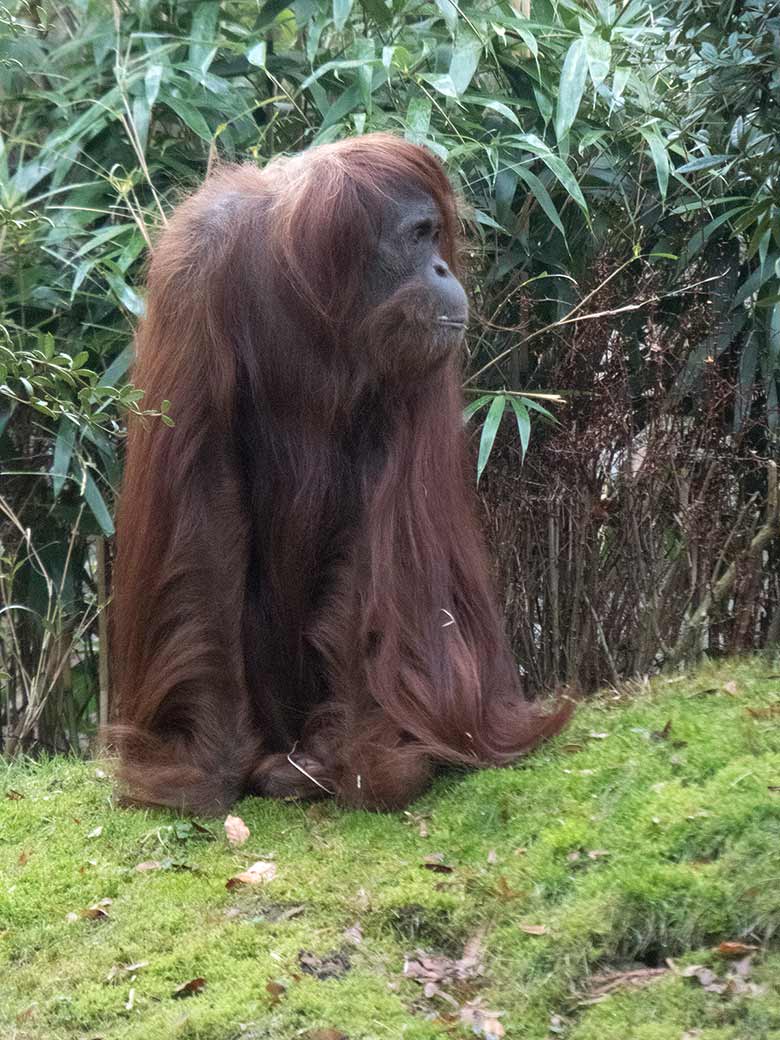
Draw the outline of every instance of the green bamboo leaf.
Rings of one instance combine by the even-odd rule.
[[[491,216],[483,211],[478,209],[473,209],[473,215],[476,222],[489,227],[493,228],[502,232],[507,233],[507,229],[499,223]]]
[[[566,164],[558,155],[550,154],[541,156],[543,161],[587,216],[588,212],[588,207],[578,183]]]
[[[532,32],[526,28],[516,24],[513,29],[523,42],[534,59],[538,59],[538,44],[536,39]]]
[[[362,92],[358,83],[353,83],[349,88],[348,86],[328,109],[323,118],[318,135],[314,138],[314,143],[322,143],[324,134],[347,115],[360,106],[362,98]]]
[[[432,111],[432,103],[429,98],[422,96],[411,97],[407,108],[405,122],[405,138],[413,143],[422,144],[425,140],[429,129]]]
[[[87,471],[84,486],[84,497],[94,517],[104,534],[109,537],[113,536],[115,530],[113,521],[110,512],[100,491],[92,475]]]
[[[596,8],[599,14],[601,21],[608,27],[613,24],[617,16],[617,5],[613,3],[609,3],[604,0],[596,0]]]
[[[560,141],[565,137],[577,116],[582,98],[588,69],[587,46],[585,38],[577,38],[570,46],[565,57],[561,73],[555,121],[556,138]]]
[[[75,138],[81,138],[82,144],[96,135],[109,121],[113,112],[121,110],[121,95],[118,87],[114,87],[93,104],[78,117],[70,122],[62,129],[46,140],[42,150],[43,154],[38,162],[45,162],[50,153],[55,154],[62,149],[65,144]],[[15,176],[14,183],[23,171],[22,167]]]
[[[465,424],[472,416],[489,402],[493,400],[493,395],[489,394],[485,394],[466,405],[463,411],[463,418]]]
[[[483,425],[480,441],[478,456],[477,477],[478,482],[490,457],[499,425],[503,416],[506,404],[506,397],[502,395],[496,395],[491,405]]]
[[[449,73],[445,74],[423,74],[419,78],[427,83],[440,93],[447,97],[458,98],[459,93]]]
[[[201,112],[193,105],[165,92],[160,99],[165,104],[198,136],[210,143],[213,136],[208,124]]]
[[[597,34],[589,34],[584,37],[585,41],[588,68],[593,85],[596,89],[603,83],[610,71],[611,57],[611,46],[609,42]]]
[[[774,373],[776,370],[780,356],[780,304],[775,304],[772,308],[769,318],[767,333],[768,357],[770,364],[770,371]]]
[[[258,16],[253,28],[254,32],[258,33],[262,31],[272,24],[280,14],[291,6],[290,0],[266,0]]]
[[[458,12],[456,7],[452,0],[435,0],[436,5],[442,14],[447,27],[452,34],[454,32],[458,22]]]
[[[618,66],[615,71],[612,81],[610,111],[610,116],[615,105],[622,97],[626,87],[631,78],[631,68],[624,66]]]
[[[334,70],[339,71],[343,71],[362,68],[366,63],[364,59],[359,58],[357,59],[340,59],[327,62],[320,66],[301,83],[300,90],[305,90],[327,73]]]
[[[15,407],[15,401],[11,401],[0,405],[0,436],[1,438],[10,419]]]
[[[544,406],[533,398],[521,397],[520,400],[527,409],[535,411],[553,423],[558,423],[558,419]]]
[[[144,301],[124,280],[120,274],[112,272],[106,272],[105,277],[110,287],[123,306],[131,313],[139,317],[143,316],[145,311]]]
[[[365,37],[359,37],[354,44],[354,48],[362,64],[358,66],[356,74],[361,93],[362,101],[367,114],[371,115],[372,101],[372,91],[373,69],[375,54],[375,40]]]
[[[546,165],[587,216],[588,212],[587,204],[577,181],[563,159],[557,155],[535,134],[525,134],[521,135],[513,135],[513,140],[519,143],[521,147],[537,155]]]
[[[758,336],[754,330],[743,348],[740,356],[739,377],[734,403],[733,427],[735,432],[740,430],[749,411],[754,394],[754,386],[758,362]]]
[[[683,253],[684,264],[689,264],[701,250],[715,231],[725,223],[739,214],[743,213],[745,209],[744,204],[730,209],[709,221],[704,227],[696,231],[691,237]]]
[[[62,418],[59,424],[55,447],[52,469],[52,482],[53,496],[56,501],[61,491],[67,478],[77,431],[76,425],[67,418]]]
[[[528,446],[530,438],[531,423],[529,414],[524,402],[514,397],[510,397],[509,401],[516,416],[521,447],[521,457],[524,459]]]
[[[560,232],[566,238],[563,224],[552,199],[542,181],[526,167],[519,165],[514,171],[520,179],[524,181],[547,217]]]
[[[247,61],[252,65],[261,68],[265,68],[267,55],[267,41],[260,41],[249,48],[246,54]]]
[[[655,125],[639,128],[642,135],[648,144],[655,167],[660,194],[664,200],[667,194],[670,170],[669,158],[665,142]]]
[[[145,74],[144,80],[145,94],[148,107],[151,110],[157,99],[159,92],[163,69],[162,65],[154,64],[149,66]]]
[[[764,283],[774,276],[775,255],[770,261],[757,267],[742,284],[739,288],[732,303],[732,310],[744,303],[747,299],[760,290]]]
[[[702,157],[691,161],[677,168],[677,173],[687,173],[700,171],[709,169],[722,164],[727,161],[729,157],[725,155],[720,154]]]
[[[349,17],[352,7],[353,0],[333,0],[333,16],[334,26],[337,31],[342,31]]]
[[[539,113],[542,118],[546,128],[553,117],[553,103],[550,97],[542,90],[534,86],[533,90],[535,99]]]
[[[99,379],[98,386],[114,386],[120,382],[132,363],[134,355],[134,350],[132,344],[128,344],[114,360]]]
[[[207,71],[212,61],[217,49],[214,43],[219,15],[220,3],[211,1],[200,3],[195,9],[192,19],[189,53],[189,63],[203,72]]]
[[[483,108],[494,111],[502,116],[519,128],[523,127],[518,117],[506,104],[500,101],[491,99],[487,100],[476,97],[472,100],[474,100],[476,104],[480,104]],[[472,99],[468,98],[462,98],[461,100],[467,101]]]
[[[468,28],[461,26],[458,32],[450,63],[449,74],[458,96],[464,93],[468,87],[478,67],[483,45],[481,40]]]
[[[123,224],[112,225],[102,228],[90,236],[88,240],[74,253],[72,259],[76,259],[106,242],[111,240],[128,232],[135,231],[135,225],[127,223]]]
[[[734,195],[728,195],[715,198],[698,198],[695,200],[679,204],[668,211],[670,215],[676,215],[696,211],[704,212],[709,208],[713,206],[726,204],[732,202],[737,202],[748,203],[748,196]]]
[[[364,11],[369,15],[380,25],[385,25],[392,21],[392,12],[387,6],[383,0],[359,0]]]

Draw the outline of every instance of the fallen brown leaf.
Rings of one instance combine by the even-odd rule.
[[[407,817],[407,821],[410,825],[417,826],[420,837],[427,838],[429,835],[428,825],[429,815],[405,811],[404,815]]]
[[[771,719],[780,717],[780,704],[774,704],[764,708],[754,708],[748,707],[745,709],[747,714],[756,719]]]
[[[597,1003],[616,990],[627,987],[641,987],[649,984],[669,974],[671,968],[664,967],[660,968],[645,968],[622,972],[613,972],[597,975],[592,977],[587,999],[581,1003],[585,1004]]]
[[[161,861],[148,860],[137,864],[135,868],[136,872],[148,872],[162,869]]]
[[[527,895],[526,892],[512,889],[508,883],[505,875],[500,875],[496,883],[496,893],[500,899],[507,902]]]
[[[172,993],[172,997],[177,998],[184,998],[196,995],[202,991],[206,984],[206,979],[202,977],[196,977],[178,986]]]
[[[265,883],[272,880],[276,877],[277,871],[276,864],[269,861],[257,861],[250,866],[247,870],[229,879],[226,883],[226,888],[229,890],[244,885],[255,885]]]
[[[14,801],[22,800],[25,796],[19,792],[13,789],[6,790],[6,799]]]
[[[354,945],[360,945],[363,940],[363,932],[360,922],[356,922],[351,926],[344,930],[344,938]]]
[[[300,950],[298,957],[299,964],[303,972],[320,980],[339,978],[346,974],[351,969],[351,962],[346,952],[342,950],[335,950],[321,956],[305,950]]]
[[[445,858],[443,853],[437,852],[426,856],[423,861],[422,866],[426,869],[439,873],[452,873],[454,868],[445,862]]]
[[[265,988],[270,998],[270,1006],[273,1007],[277,1005],[286,992],[286,987],[282,984],[270,979]]]
[[[467,1003],[460,1009],[459,1018],[461,1023],[468,1026],[475,1035],[480,1036],[487,1040],[499,1040],[505,1036],[505,1030],[499,1019],[503,1012],[487,1010],[482,1005],[481,997]]]
[[[718,981],[718,977],[716,973],[706,966],[698,965],[689,965],[679,971],[680,976],[684,978],[695,978],[704,988],[708,988]]]
[[[650,735],[652,740],[661,741],[668,739],[672,728],[672,720],[669,718],[661,730],[652,732]]]
[[[716,947],[714,951],[723,957],[730,958],[739,959],[759,950],[759,946],[752,944],[748,944],[741,941],[723,941]]]
[[[238,846],[242,845],[247,841],[250,836],[250,830],[241,818],[237,816],[228,815],[224,822],[224,828],[227,840],[231,845]]]
[[[121,981],[125,981],[127,976],[135,977],[136,973],[149,964],[149,961],[141,961],[125,965],[119,964],[113,964],[106,976],[105,981],[110,984],[116,984]]]
[[[440,993],[439,987],[453,983],[467,981],[479,977],[483,970],[481,959],[483,936],[480,932],[467,942],[461,958],[455,959],[442,955],[429,954],[417,949],[415,957],[406,957],[403,972],[406,977],[413,979],[422,985],[427,998]]]
[[[527,934],[535,936],[540,936],[547,933],[547,927],[544,925],[522,924],[522,922],[519,926],[521,930]]]
[[[681,976],[687,978],[695,978],[706,991],[728,997],[736,996],[753,997],[760,995],[765,992],[765,988],[748,980],[752,969],[752,954],[735,962],[724,977],[720,977],[711,969],[697,965],[690,966],[682,970],[676,969]]]
[[[101,906],[92,906],[78,911],[78,917],[91,920],[103,920],[109,917],[107,910]]]
[[[308,1031],[303,1035],[302,1040],[349,1040],[348,1035],[337,1029],[331,1028],[325,1028],[323,1029],[317,1029]]]
[[[29,859],[29,855],[26,851],[22,851],[19,856],[17,861],[19,866],[25,866]]]

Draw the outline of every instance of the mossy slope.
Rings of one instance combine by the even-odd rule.
[[[331,804],[301,805],[248,800],[235,808],[253,832],[241,850],[228,846],[218,822],[206,821],[209,835],[167,813],[117,809],[109,780],[94,765],[64,759],[14,765],[0,773],[0,1036],[5,1040],[166,1040],[177,1037],[205,1040],[291,1040],[317,1028],[339,1030],[352,1040],[419,1039],[474,1035],[452,1021],[456,1006],[403,976],[404,956],[417,950],[458,958],[470,937],[482,935],[483,976],[447,990],[458,1005],[477,998],[497,1012],[509,1040],[681,1040],[760,1040],[780,1037],[780,674],[762,659],[708,666],[691,677],[657,680],[631,697],[604,696],[580,710],[566,734],[515,769],[443,776],[409,815],[380,816],[342,810]],[[730,966],[710,948],[735,939],[759,946],[749,973],[757,993],[709,993],[697,980],[669,972],[641,987],[619,986],[593,1004],[593,976],[615,971],[700,963],[724,978]],[[343,950],[351,966],[337,978],[321,979],[300,969],[300,950],[319,956]],[[225,881],[256,859],[274,860],[278,876],[264,886],[227,890]],[[194,978],[206,979],[200,993],[177,999],[173,990]],[[109,899],[102,919],[67,917]],[[451,873],[425,869],[424,859],[440,852]],[[363,933],[359,945],[344,934],[357,921]],[[151,859],[163,868],[139,873],[137,864]],[[544,926],[544,934],[529,934],[522,927]]]

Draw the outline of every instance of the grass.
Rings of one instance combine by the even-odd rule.
[[[116,808],[110,777],[93,763],[57,759],[0,766],[0,1036],[5,1040],[245,1040],[433,1038],[501,1035],[521,1040],[760,1040],[780,1037],[780,679],[764,659],[744,659],[708,666],[691,676],[656,680],[630,698],[607,694],[584,707],[563,736],[513,769],[444,775],[410,813],[383,816],[343,810],[330,803],[306,805],[247,800],[235,808],[252,832],[243,848],[229,846],[219,821],[204,821],[204,828],[168,813]],[[426,996],[420,983],[404,976],[404,958],[418,951],[456,959],[477,935],[483,972]],[[721,983],[737,969],[713,948],[725,940],[759,947],[724,992],[710,992],[685,966],[710,967]],[[257,859],[275,862],[277,877],[261,885],[226,889],[226,881]],[[472,1026],[456,1021],[468,1001],[502,1016]],[[598,977],[635,970],[642,986],[621,979],[606,993]],[[176,988],[197,978],[206,981],[192,996],[173,996]],[[439,852],[450,872],[426,869],[425,858]],[[337,955],[332,979],[319,959]],[[104,917],[80,916],[103,900]],[[301,964],[301,950],[312,955],[308,974]],[[155,861],[159,869],[137,871],[143,861]]]

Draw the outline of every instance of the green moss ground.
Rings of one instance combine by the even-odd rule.
[[[308,806],[247,799],[235,809],[253,832],[241,850],[227,844],[219,821],[205,821],[209,835],[167,813],[116,808],[110,780],[91,764],[62,759],[0,767],[0,1036],[5,1040],[159,1040],[175,1037],[209,1040],[289,1040],[320,1028],[338,1030],[351,1040],[397,1038],[416,1040],[474,1035],[443,1017],[455,1008],[403,976],[404,955],[419,950],[458,958],[468,938],[482,933],[484,974],[478,982],[448,989],[458,1003],[480,996],[500,1017],[508,1040],[563,1037],[567,1040],[754,1040],[780,1037],[780,707],[757,717],[748,711],[780,705],[780,668],[764,660],[750,659],[709,666],[686,678],[659,679],[630,698],[606,695],[581,709],[567,733],[515,769],[444,775],[408,816],[349,812],[328,803]],[[750,995],[708,993],[697,981],[672,972],[641,988],[619,987],[599,1003],[588,1002],[595,974],[665,965],[708,965],[722,978],[730,965],[711,949],[723,940],[757,944],[749,980],[762,988]],[[347,949],[351,967],[342,977],[324,980],[302,973],[298,959],[302,948],[317,955]],[[264,885],[227,891],[225,881],[256,859],[276,861],[277,877]],[[112,900],[102,920],[66,917],[106,899]],[[176,987],[196,977],[207,980],[201,992],[181,1000],[172,996]],[[452,873],[431,872],[422,862],[431,853],[442,853]],[[350,945],[343,932],[359,921],[363,943]],[[166,869],[142,873],[134,868],[144,860],[161,861]],[[545,925],[544,935],[526,934],[521,925]],[[270,980],[286,987],[274,996],[266,988]],[[130,977],[123,966],[145,961]]]

